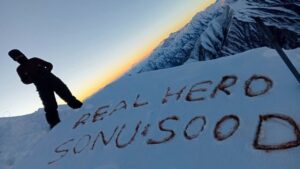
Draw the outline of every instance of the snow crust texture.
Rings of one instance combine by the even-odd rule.
[[[40,141],[45,138],[50,130],[45,118],[45,113],[43,109],[39,109],[39,110],[31,114],[23,116],[15,117],[0,118],[0,169],[13,169],[17,161],[21,160],[25,157],[31,152],[33,147]],[[60,105],[58,110],[62,113],[60,115],[62,120],[66,119],[73,111],[71,113],[70,109],[65,106]]]
[[[252,49],[260,47],[271,47],[269,38],[257,28],[257,25],[253,18],[258,17],[270,28],[276,42],[285,49],[292,49],[300,47],[300,2],[295,0],[226,0],[224,4],[220,1],[218,1],[203,12],[198,13],[186,26],[177,32],[172,34],[162,42],[146,60],[132,69],[131,73],[144,72],[154,70],[167,68],[181,65],[191,58],[200,61],[209,60],[232,55]]]

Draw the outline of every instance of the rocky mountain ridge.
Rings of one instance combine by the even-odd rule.
[[[131,72],[137,73],[172,67],[184,64],[187,60],[192,59],[200,61],[209,60],[232,55],[256,48],[263,47],[271,47],[269,39],[257,27],[257,23],[252,19],[258,16],[270,30],[278,44],[285,49],[292,49],[300,47],[300,1],[290,0],[289,1],[283,0],[228,0],[226,1],[218,1],[203,12],[199,12],[186,26],[177,32],[173,33],[166,39],[152,52],[148,58],[134,68]]]

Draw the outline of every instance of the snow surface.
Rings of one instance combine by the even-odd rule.
[[[39,110],[31,114],[23,116],[13,117],[0,118],[0,134],[1,132],[0,139],[0,169],[12,169],[16,162],[24,158],[39,141],[46,136],[49,131],[49,127],[46,121],[45,116],[43,109],[39,109]],[[74,110],[71,111],[71,109],[64,105],[60,105],[58,109],[62,120],[66,119],[72,113],[74,113]]]
[[[198,168],[217,169],[235,169],[239,168],[248,169],[299,169],[300,143],[286,149],[268,151],[256,149],[253,145],[260,115],[273,114],[280,114],[292,118],[299,126],[300,120],[299,104],[300,96],[300,86],[275,51],[267,48],[261,48],[228,57],[210,61],[189,63],[178,67],[139,74],[134,76],[126,76],[111,84],[86,101],[83,108],[75,112],[65,107],[59,109],[64,120],[46,135],[48,129],[41,110],[31,115],[9,119],[0,119],[0,168],[9,169],[141,169],[194,169]],[[293,126],[288,122],[278,119],[271,119],[263,123],[259,139],[259,144],[272,145],[277,145],[298,139],[295,135]],[[267,93],[254,97],[245,96],[245,83],[253,74],[266,76],[273,81],[273,86]],[[233,135],[222,141],[217,140],[214,135],[214,130],[217,122],[226,115],[234,115],[239,118],[239,125]],[[218,91],[215,97],[209,97],[225,75],[234,75],[238,78],[236,84],[228,88],[231,94],[229,95],[222,91]],[[300,71],[300,48],[293,50],[285,51]],[[218,130],[222,133],[229,133],[237,123],[232,119],[224,122]],[[267,86],[262,79],[252,82],[251,88],[255,91],[261,91]],[[177,101],[174,95],[163,100],[169,86],[171,93],[186,87]],[[193,90],[191,98],[204,98],[204,100],[192,101],[185,100],[189,92]],[[100,131],[104,134],[106,141],[111,140],[106,146],[102,141]],[[82,117],[87,117],[85,124],[75,123]],[[200,85],[196,83],[211,80],[211,82]],[[184,131],[191,137],[191,141],[184,135]],[[92,122],[96,111],[99,115]],[[226,81],[225,86],[229,84],[233,81]],[[134,103],[138,103],[139,107],[134,107]],[[156,141],[165,143],[152,144]]]

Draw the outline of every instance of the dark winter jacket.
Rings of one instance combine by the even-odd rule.
[[[32,59],[28,59],[18,66],[17,71],[18,74],[24,84],[29,84],[37,82],[40,79],[44,76],[50,73],[53,67],[54,66],[50,63],[38,58],[30,58]]]

